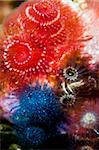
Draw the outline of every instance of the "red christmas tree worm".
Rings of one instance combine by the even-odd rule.
[[[61,64],[69,53],[72,55],[72,51],[76,50],[80,51],[82,50],[81,45],[83,45],[83,43],[79,41],[82,39],[84,31],[83,23],[81,19],[71,6],[67,5],[65,5],[59,1],[51,0],[52,1],[41,0],[39,1],[33,1],[24,3],[13,13],[5,20],[4,25],[4,32],[6,33],[6,37],[4,41],[3,43],[2,41],[3,53],[3,58],[5,70],[13,74],[14,71],[15,75],[17,73],[23,75],[29,74],[33,74],[37,75],[39,74],[56,73],[58,69],[60,69]],[[11,37],[8,36],[11,35]]]
[[[23,34],[25,35],[17,36],[10,37],[4,41],[3,46],[4,50],[3,57],[4,61],[4,65],[8,70],[12,72],[16,72],[20,74],[20,73],[23,74],[30,72],[33,72],[35,74],[39,72],[44,72],[45,70],[43,69],[47,69],[47,61],[45,60],[45,56],[46,52],[44,49],[44,46],[43,48],[38,45],[36,45],[38,44],[34,41],[33,45],[31,41],[29,41],[30,37],[28,37],[28,35]],[[25,37],[26,35],[26,39],[25,41]],[[44,60],[45,62],[43,62]]]

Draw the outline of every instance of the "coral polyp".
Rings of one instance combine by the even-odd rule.
[[[96,122],[96,117],[94,113],[92,112],[87,112],[89,113],[85,113],[82,118],[80,122],[81,122],[81,126],[83,126],[85,128],[89,128],[89,129],[94,127],[94,126]]]
[[[81,56],[83,55],[79,52],[77,51],[75,51],[70,55],[69,55],[67,60],[65,60],[66,62],[65,61],[63,66],[62,66],[63,68],[60,72],[60,76],[62,76],[64,80],[65,80],[70,83],[75,82],[82,80],[83,80],[88,77],[91,71],[91,69],[89,63],[91,59],[91,56],[89,55],[85,56]]]
[[[83,102],[79,102],[79,104],[76,109],[76,105],[75,103],[74,110],[70,110],[69,112],[70,112],[71,123],[70,128],[70,134],[75,137],[75,138],[79,140],[83,140],[84,138],[87,139],[92,140],[92,139],[96,141],[98,139],[99,131],[99,108],[98,110],[99,101],[98,101],[99,99],[94,100],[90,99],[89,101],[87,100],[86,100]]]
[[[67,67],[69,68],[63,70],[64,77],[68,80],[73,80],[73,81],[77,79],[78,77],[78,73],[76,69],[70,66],[71,67]]]

